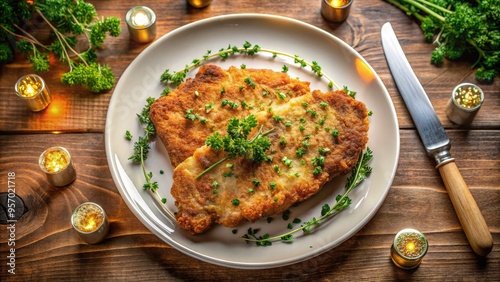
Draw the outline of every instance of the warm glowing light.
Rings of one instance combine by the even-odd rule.
[[[375,77],[374,74],[367,64],[360,59],[358,58],[356,58],[355,62],[355,66],[358,73],[363,80],[367,83],[371,82],[374,78]]]
[[[55,173],[60,171],[64,169],[68,166],[69,161],[69,157],[64,151],[56,149],[49,151],[44,155],[43,162],[43,164],[47,172],[51,173]]]
[[[20,97],[33,112],[37,112],[42,110],[46,108],[51,102],[50,93],[48,89],[45,85],[44,80],[39,76],[35,74],[29,74],[31,75],[26,75],[18,79],[18,80],[14,86],[15,91],[17,96]]]
[[[334,7],[340,7],[345,5],[347,4],[346,2],[348,1],[342,0],[331,0],[331,5]]]
[[[466,85],[459,87],[455,90],[454,97],[454,98],[459,105],[465,108],[469,108],[469,109],[477,107],[482,101],[482,91],[478,87],[469,85],[465,86]]]
[[[27,79],[20,82],[19,87],[19,92],[21,96],[26,97],[32,97],[38,93],[41,88],[41,83],[34,81],[30,79]]]
[[[397,234],[391,247],[391,258],[395,265],[401,268],[406,269],[412,269],[418,267],[427,252],[428,248],[428,243],[426,237],[419,231],[412,229],[404,229]]]
[[[31,85],[27,85],[25,92],[26,95],[27,93],[27,96],[33,96],[35,92],[32,86]]]
[[[86,231],[88,231],[95,230],[95,229],[97,225],[95,218],[92,216],[88,216],[88,218],[86,218],[85,226],[81,227]]]
[[[149,22],[150,21],[148,16],[145,12],[141,11],[139,11],[134,15],[132,16],[132,20],[133,24],[137,27],[142,27],[146,26]]]
[[[415,246],[416,247],[414,242],[409,242],[406,246],[406,250],[409,252],[413,252],[415,250]]]
[[[53,100],[47,110],[50,114],[51,118],[57,118],[61,117],[62,119],[62,115],[66,112],[64,111],[67,107],[67,97],[65,96],[60,96],[53,99]]]
[[[102,210],[96,205],[92,204],[84,204],[75,211],[73,215],[73,222],[75,227],[79,230],[83,232],[91,232],[97,230],[104,221],[104,214]]]

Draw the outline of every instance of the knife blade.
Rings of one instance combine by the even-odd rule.
[[[478,206],[453,159],[450,154],[451,143],[433,108],[431,103],[425,91],[411,67],[401,47],[391,24],[387,22],[382,26],[381,33],[382,45],[389,68],[399,91],[414,122],[422,142],[429,156],[433,157],[437,163],[436,167],[439,171],[461,225],[471,246],[475,253],[481,256],[485,256],[489,254],[493,246],[492,236]]]

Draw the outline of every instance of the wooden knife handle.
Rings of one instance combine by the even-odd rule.
[[[493,241],[492,236],[478,206],[454,161],[450,161],[438,167],[440,173],[456,213],[466,236],[472,248],[477,255],[481,256],[485,256],[489,254],[493,247]]]

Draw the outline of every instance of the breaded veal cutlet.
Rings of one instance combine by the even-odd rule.
[[[279,103],[277,99],[264,100],[264,110],[254,113],[259,124],[249,136],[251,138],[262,125],[264,130],[275,129],[267,136],[271,142],[271,148],[266,152],[270,159],[259,164],[241,157],[226,160],[196,180],[196,176],[227,154],[221,150],[217,151],[205,145],[192,151],[193,147],[203,143],[207,135],[215,129],[204,132],[198,141],[188,140],[199,134],[197,130],[184,133],[189,127],[204,128],[199,121],[186,121],[183,110],[196,107],[196,112],[221,125],[217,127],[221,134],[226,134],[227,120],[231,115],[231,109],[222,113],[206,114],[202,105],[216,99],[222,87],[231,89],[232,95],[230,99],[251,103],[264,89],[254,91],[240,81],[250,75],[255,82],[262,83],[263,71],[246,71],[232,68],[227,73],[210,65],[202,71],[201,77],[215,81],[213,88],[203,83],[204,87],[200,97],[209,89],[217,94],[200,103],[194,102],[188,104],[184,99],[179,102],[182,111],[176,111],[175,118],[178,125],[177,137],[168,136],[167,146],[185,142],[189,149],[179,149],[183,153],[174,153],[176,162],[190,155],[174,169],[171,193],[177,206],[176,220],[182,228],[193,234],[203,233],[215,223],[234,228],[243,221],[253,222],[260,218],[277,214],[289,208],[295,203],[306,200],[319,191],[324,184],[337,176],[346,174],[352,170],[367,143],[369,124],[367,110],[363,103],[354,99],[341,90],[324,93],[318,90],[293,98],[287,98],[285,103]],[[192,80],[177,94],[192,95],[195,90],[201,91]],[[282,84],[287,86],[294,85],[301,95],[306,88],[304,83],[291,83],[287,76],[277,75],[290,82]],[[254,94],[249,100],[239,95],[238,85],[244,86],[244,91],[249,91]],[[236,81],[236,86],[230,86],[230,80]],[[179,148],[170,148],[169,152],[175,152]],[[218,75],[208,75],[214,71]],[[250,114],[250,110],[240,112]]]
[[[172,166],[175,167],[193,154],[196,149],[204,145],[207,136],[216,131],[224,132],[231,117],[245,117],[251,114],[267,110],[271,107],[279,106],[287,102],[292,98],[306,94],[310,92],[309,83],[291,78],[285,73],[264,69],[246,69],[231,67],[226,71],[215,65],[202,65],[194,78],[188,79],[169,94],[156,100],[152,105],[150,111],[150,117],[156,128],[157,135],[166,147]]]

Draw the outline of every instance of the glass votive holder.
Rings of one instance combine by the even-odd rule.
[[[130,39],[139,43],[146,43],[150,42],[154,40],[156,36],[156,16],[152,9],[145,6],[137,6],[132,8],[127,12],[126,17],[126,21],[129,31]]]
[[[37,112],[43,110],[49,105],[51,101],[50,92],[43,79],[39,76],[35,74],[30,74],[22,77],[16,82],[15,87],[15,91],[18,97],[20,97],[33,112]]]
[[[76,179],[76,172],[73,166],[70,154],[65,148],[57,146],[59,147],[52,147],[46,150],[40,155],[39,160],[39,165],[41,169],[46,175],[48,182],[52,185],[58,187],[66,186],[72,182]]]
[[[345,21],[349,15],[350,11],[351,5],[354,0],[322,0],[321,9],[321,13],[324,18],[329,21],[339,23]]]
[[[456,86],[453,91],[450,99],[447,104],[446,108],[446,112],[449,119],[455,123],[461,125],[466,125],[471,123],[475,117],[479,110],[484,100],[484,93],[478,86],[471,83],[463,83]]]
[[[71,223],[73,227],[77,232],[78,236],[87,244],[96,244],[104,240],[108,234],[109,230],[109,223],[105,212],[103,208],[97,204],[92,202],[85,202],[77,207],[73,212],[71,218]]]
[[[413,269],[419,266],[428,249],[428,242],[425,236],[420,231],[413,229],[404,229],[397,233],[394,239],[393,243],[391,247],[391,257],[394,264],[400,268],[405,269]]]
[[[211,0],[187,0],[188,4],[195,8],[203,8],[209,5],[213,1]]]

